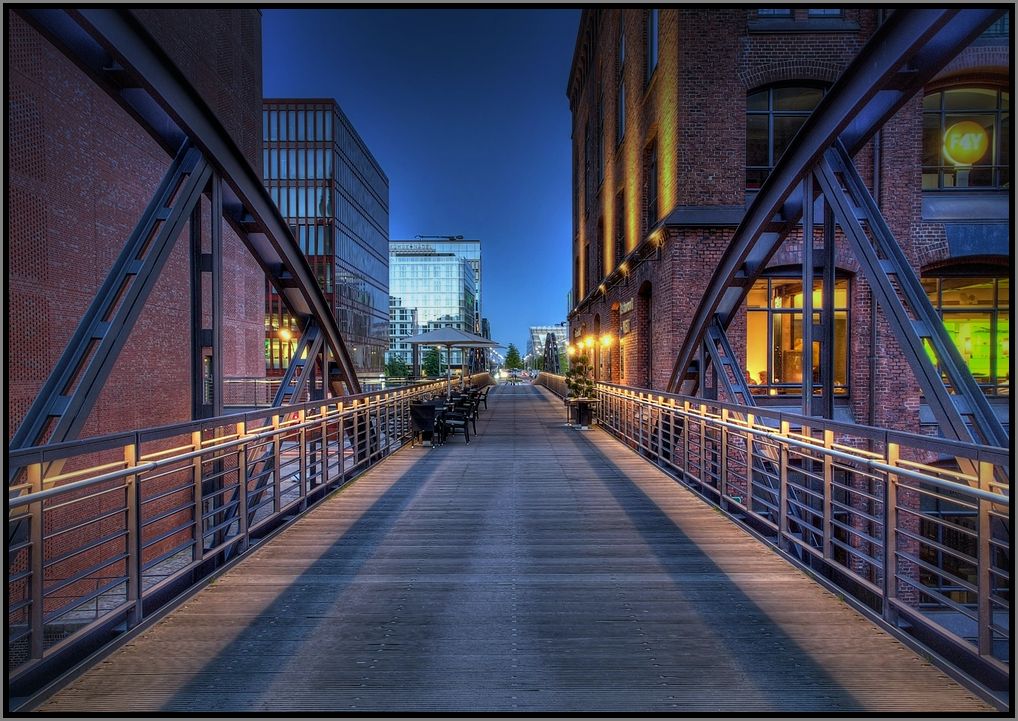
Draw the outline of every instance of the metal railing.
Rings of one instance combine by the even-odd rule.
[[[661,466],[826,583],[853,598],[857,606],[947,660],[974,679],[995,689],[1010,682],[1011,540],[1009,485],[1006,474],[1010,461],[1010,450],[724,403],[599,383],[597,387],[599,426]],[[562,396],[563,377],[543,373],[538,382]],[[976,474],[961,473],[957,459],[968,459]]]
[[[208,576],[224,563],[406,443],[411,433],[409,407],[412,400],[445,392],[445,381],[380,392],[363,394],[10,452],[7,458],[15,478],[8,495],[8,690],[47,665],[65,665],[76,649],[133,627],[165,602]],[[491,384],[487,373],[470,377],[472,385]]]

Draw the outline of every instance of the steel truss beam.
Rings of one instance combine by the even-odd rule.
[[[559,374],[560,370],[560,363],[559,354],[557,346],[557,339],[553,333],[548,333],[545,340],[544,359],[544,365],[543,370],[548,373]]]
[[[70,59],[75,62],[135,118],[147,132],[169,152],[174,154],[186,139],[200,150],[222,178],[222,215],[230,223],[280,295],[288,311],[304,326],[309,318],[314,318],[338,368],[327,375],[335,395],[360,391],[357,374],[327,300],[296,241],[253,168],[203,100],[128,10],[20,8],[15,10],[55,44]]]
[[[74,439],[87,419],[178,237],[188,221],[212,175],[212,170],[199,150],[185,143],[171,165],[153,198],[80,322],[75,332],[11,441],[10,448],[22,448],[43,442],[56,443]]]
[[[667,389],[692,395],[701,381],[710,353],[704,353],[704,341],[712,324],[726,330],[754,284],[789,232],[799,224],[805,204],[814,202],[806,193],[803,181],[810,178],[828,150],[837,143],[848,157],[855,154],[905,103],[1006,10],[999,7],[987,9],[902,7],[896,10],[867,43],[809,117],[752,202],[708,284],[677,355]],[[996,444],[1000,433],[979,409],[973,414],[982,434]],[[971,437],[964,424],[941,423],[946,436],[966,441]],[[920,366],[922,350],[906,344],[901,347],[913,368]],[[972,408],[986,399],[970,397],[968,382],[962,381],[956,387]],[[915,275],[907,263],[901,274]],[[972,376],[964,366],[958,374]]]
[[[893,236],[844,148],[838,143],[826,153],[816,170],[816,178],[861,267],[868,283],[912,369],[926,400],[947,437],[1007,448],[1009,438],[946,331],[921,284]],[[869,234],[856,216],[856,208],[861,208]],[[928,347],[938,359],[936,367],[925,352]],[[971,438],[970,426],[979,433],[979,438]],[[944,383],[941,374],[947,377],[950,388]]]

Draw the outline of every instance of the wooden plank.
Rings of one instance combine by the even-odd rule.
[[[494,390],[469,446],[457,435],[444,447],[403,449],[324,503],[172,613],[39,706],[46,712],[425,712],[568,711],[717,713],[792,712],[985,712],[993,709],[836,598],[656,468],[600,431],[581,432],[564,427],[561,403],[533,386],[517,385]]]

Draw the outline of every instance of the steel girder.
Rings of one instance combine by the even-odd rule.
[[[556,374],[560,374],[560,362],[556,336],[552,333],[548,333],[545,340],[544,359],[544,371],[549,373]]]
[[[727,329],[752,286],[790,231],[796,227],[803,213],[804,202],[813,202],[813,198],[805,198],[803,180],[811,175],[828,148],[839,142],[849,155],[855,154],[897,111],[991,23],[1007,11],[1002,8],[980,9],[903,7],[896,10],[867,43],[809,117],[752,202],[721,259],[692,318],[688,332],[678,352],[668,386],[668,391],[693,393],[709,359],[702,349],[708,330],[715,321],[722,330]],[[907,355],[915,352],[909,347],[901,348]],[[943,431],[953,433],[951,425]]]
[[[221,177],[223,217],[227,219],[279,293],[288,311],[304,326],[313,317],[338,367],[339,374],[328,374],[335,395],[343,395],[342,382],[350,394],[361,392],[355,369],[330,307],[305,257],[258,176],[211,110],[129,11],[109,9],[78,9],[18,8],[18,12],[106,90],[168,152],[174,155],[186,140],[198,148]]]
[[[76,330],[11,440],[10,448],[22,448],[44,442],[57,443],[74,439],[87,419],[176,241],[196,207],[212,173],[201,152],[185,143],[177,155],[144,213],[79,323]]]

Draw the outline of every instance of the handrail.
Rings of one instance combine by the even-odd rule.
[[[1008,689],[1010,677],[1010,631],[1002,620],[1010,614],[1010,488],[1000,472],[1010,466],[1010,450],[931,437],[650,390],[597,383],[599,426],[658,464],[789,559],[813,573],[815,579],[852,599],[853,605],[975,687]],[[974,474],[931,464],[970,460]],[[853,440],[871,447],[853,449]]]
[[[8,542],[8,625],[9,689],[21,696],[41,668],[64,666],[75,653],[141,622],[166,596],[164,589],[182,590],[223,566],[229,554],[240,553],[409,441],[412,427],[408,413],[412,399],[445,393],[445,379],[403,387],[173,425],[26,449],[10,454],[9,461],[26,480],[17,486],[25,494],[7,497],[8,519],[26,526],[24,538]],[[45,468],[55,458],[61,458],[77,480],[46,488]],[[271,447],[274,459],[254,477],[247,470]],[[104,556],[87,562],[76,560],[90,547],[102,548]],[[490,384],[490,375],[483,373],[468,377],[471,385]],[[95,514],[95,503],[103,503],[101,514]]]

